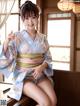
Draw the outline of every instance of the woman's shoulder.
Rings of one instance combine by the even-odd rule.
[[[38,32],[38,34],[40,37],[45,39],[46,37],[47,39],[47,35],[42,33]]]
[[[14,33],[16,37],[15,42],[16,40],[17,45],[21,44],[21,43],[23,39],[23,31],[18,31]]]
[[[23,29],[22,31],[18,31],[14,33],[16,37],[17,36],[23,35],[24,31]]]

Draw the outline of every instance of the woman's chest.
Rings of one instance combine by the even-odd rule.
[[[38,40],[34,42],[33,42],[29,40],[27,41],[25,41],[21,42],[18,48],[18,52],[21,53],[44,53],[46,49],[46,47],[45,42],[41,41],[42,40]]]

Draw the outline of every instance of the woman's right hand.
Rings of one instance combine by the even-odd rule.
[[[12,32],[11,32],[6,39],[6,40],[4,41],[10,43],[8,42],[15,39],[15,34]]]
[[[4,47],[4,51],[5,53],[8,48],[8,44],[10,41],[15,39],[15,35],[12,31],[5,40],[3,45],[4,45],[3,49]]]

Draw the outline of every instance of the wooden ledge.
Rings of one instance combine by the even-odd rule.
[[[7,103],[7,106],[29,106],[29,104],[30,98],[29,98],[26,96],[22,96],[21,100],[18,101],[14,99],[10,98],[9,99]]]

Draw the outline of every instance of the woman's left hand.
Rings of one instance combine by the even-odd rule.
[[[45,68],[41,65],[37,66],[35,69],[34,67],[34,71],[33,74],[32,74],[35,79],[36,79],[43,73],[44,69]]]
[[[47,69],[48,64],[45,62],[43,63],[35,68],[34,67],[34,71],[33,74],[32,74],[35,79],[36,79],[40,76],[41,76],[43,72],[45,69],[46,67]]]

